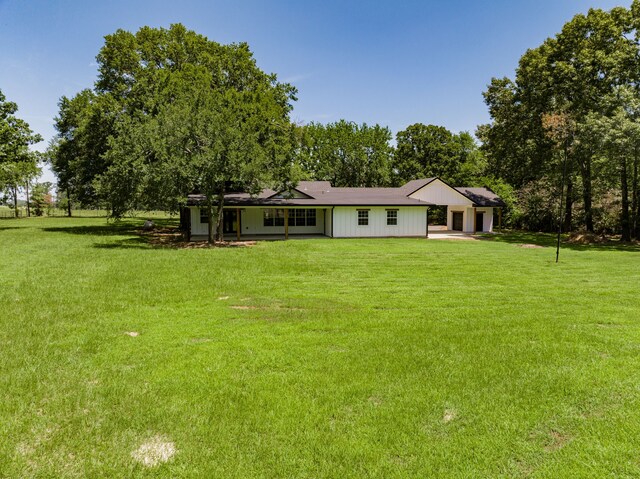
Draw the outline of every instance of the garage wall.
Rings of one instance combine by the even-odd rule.
[[[422,237],[426,236],[427,220],[427,207],[417,206],[419,207],[400,207],[396,208],[376,207],[335,207],[333,215],[333,237],[391,237],[414,236]],[[358,226],[358,209],[369,209],[369,226]],[[387,209],[398,209],[398,226],[387,226]]]
[[[463,212],[463,232],[470,233],[474,232],[474,208],[452,206],[448,208],[447,223],[447,229],[452,230],[453,228],[453,212]],[[484,212],[483,217],[483,232],[493,232],[493,208],[489,207],[478,207],[475,212]]]

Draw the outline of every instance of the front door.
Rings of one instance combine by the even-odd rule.
[[[225,234],[236,233],[237,231],[237,212],[234,208],[234,210],[223,210],[223,231]]]
[[[484,213],[482,212],[476,212],[476,217],[475,221],[476,227],[476,232],[481,232],[483,231],[483,227]]]
[[[453,212],[452,215],[453,230],[458,231],[463,231],[463,212]]]

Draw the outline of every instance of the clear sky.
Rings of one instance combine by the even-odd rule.
[[[274,1],[166,0],[122,1],[62,0],[0,0],[0,90],[19,106],[19,115],[47,140],[37,147],[42,150],[54,133],[52,124],[59,98],[92,86],[97,74],[95,57],[103,43],[103,36],[120,28],[133,31],[144,25],[157,27],[179,22],[219,43],[248,42],[262,70],[278,74],[279,79],[293,83],[300,90],[293,115],[295,120],[329,122],[342,119],[389,126],[394,133],[415,122],[442,125],[453,131],[474,131],[477,125],[489,121],[482,93],[492,77],[512,76],[521,54],[557,33],[572,16],[592,8],[609,9],[617,5],[629,6],[631,0],[438,0],[411,1],[286,0]]]

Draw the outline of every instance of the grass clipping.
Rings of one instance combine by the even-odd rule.
[[[166,462],[174,456],[176,452],[175,444],[162,436],[155,436],[141,445],[136,451],[132,452],[132,457],[138,462],[147,467],[154,467],[162,463]]]

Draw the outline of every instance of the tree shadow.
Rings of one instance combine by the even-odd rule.
[[[26,228],[26,226],[11,226],[9,227],[0,227],[0,231],[10,230],[21,229]]]
[[[507,232],[488,234],[480,236],[480,239],[489,241],[500,242],[519,245],[535,245],[543,247],[556,247],[557,238],[556,234],[518,231],[509,231]],[[612,240],[602,243],[581,244],[567,241],[569,236],[562,234],[560,248],[581,251],[613,251],[640,252],[640,243],[629,243]]]
[[[94,243],[93,246],[94,248],[103,249],[149,249],[154,246],[144,237],[138,236],[136,237],[123,239],[121,240],[117,240],[107,243]]]
[[[97,242],[92,246],[99,249],[142,249],[170,247],[181,239],[182,235],[178,228],[178,221],[174,219],[153,219],[155,227],[150,231],[143,231],[144,219],[135,218],[112,222],[101,225],[73,225],[41,228],[43,232],[102,237],[124,237],[120,239],[116,239],[108,242]],[[168,237],[171,241],[159,241],[160,236]]]

